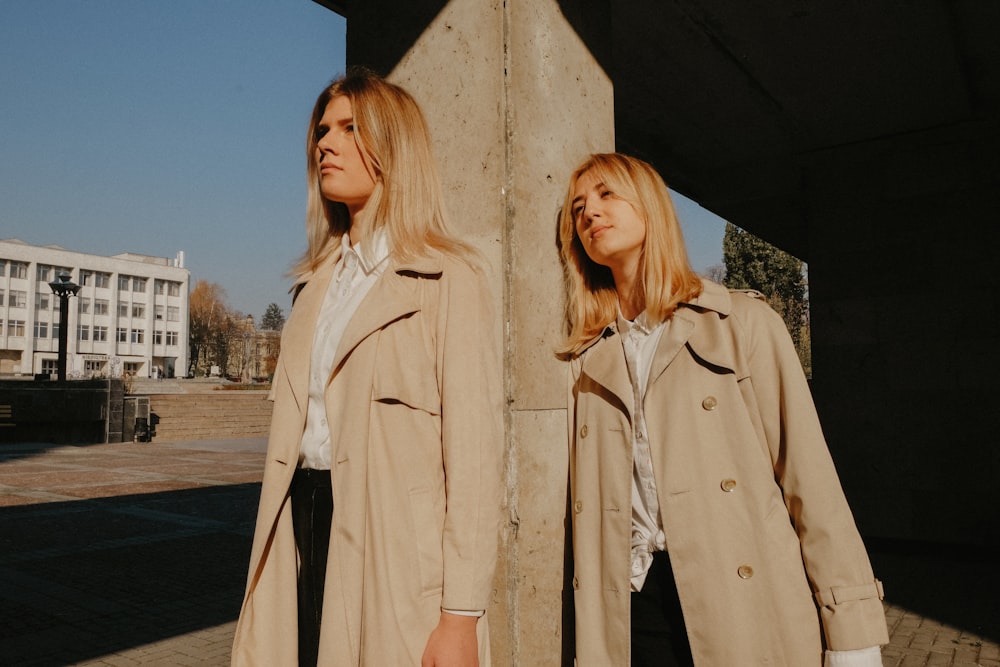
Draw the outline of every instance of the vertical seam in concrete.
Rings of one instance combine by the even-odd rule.
[[[502,0],[502,60],[503,70],[501,100],[503,108],[503,151],[502,197],[504,209],[503,238],[503,273],[504,295],[503,301],[504,399],[504,421],[506,436],[505,464],[508,508],[506,607],[510,649],[509,664],[519,664],[520,646],[518,603],[518,553],[517,545],[518,515],[518,493],[517,456],[513,414],[514,364],[514,345],[512,336],[514,247],[513,148],[514,121],[511,100],[511,41],[510,0]]]

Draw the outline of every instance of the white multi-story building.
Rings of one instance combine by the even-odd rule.
[[[60,300],[53,293],[49,283],[56,280],[65,271],[80,288],[77,296],[69,297],[67,377],[119,376],[128,372],[142,377],[162,374],[167,377],[186,375],[189,352],[189,294],[190,272],[184,268],[183,251],[174,260],[128,253],[109,257],[72,252],[56,246],[34,246],[15,239],[0,240],[0,375],[56,374],[58,357],[60,317]]]

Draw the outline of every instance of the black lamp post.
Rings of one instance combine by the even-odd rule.
[[[55,295],[60,298],[60,318],[59,341],[57,369],[59,381],[65,381],[67,368],[68,326],[68,302],[70,296],[75,296],[81,287],[72,282],[68,274],[63,272],[58,275],[56,280],[49,283],[50,287]]]
[[[242,383],[252,383],[252,374],[250,355],[250,346],[254,324],[252,316],[248,315],[246,319],[244,330],[244,340],[245,344],[244,349],[244,371],[242,374]]]

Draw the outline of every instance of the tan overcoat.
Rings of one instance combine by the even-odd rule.
[[[402,263],[393,261],[369,292],[350,323],[339,346],[325,397],[330,432],[334,512],[324,600],[319,655],[320,666],[418,666],[429,635],[437,624],[441,609],[479,610],[487,608],[496,559],[501,509],[502,442],[499,368],[490,296],[482,276],[455,259],[438,254]],[[233,665],[279,667],[297,665],[296,554],[288,495],[305,423],[313,332],[337,255],[318,268],[298,297],[283,332],[281,354],[274,378],[272,422],[247,585],[231,657]],[[480,663],[489,665],[487,618],[478,621]]]
[[[881,591],[846,502],[816,414],[802,369],[782,320],[764,302],[748,293],[732,293],[707,280],[702,296],[678,308],[654,355],[644,405],[664,530],[696,666],[763,665],[793,667],[820,667],[824,647],[842,651],[888,643]],[[620,336],[612,325],[570,364],[570,459],[577,653],[578,667],[630,665],[630,559],[633,395]]]

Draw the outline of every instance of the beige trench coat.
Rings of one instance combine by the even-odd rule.
[[[762,301],[747,293],[732,293],[707,280],[702,296],[678,308],[655,353],[644,403],[663,526],[696,666],[764,665],[792,667],[821,666],[823,647],[844,651],[888,643],[881,588],[874,576],[824,440],[803,372],[782,320]],[[570,364],[570,459],[577,653],[579,667],[630,665],[630,559],[633,395],[619,334],[611,327]]]
[[[456,260],[438,255],[401,264],[393,261],[363,301],[339,345],[325,398],[330,431],[334,512],[324,600],[319,656],[320,666],[418,666],[429,635],[438,622],[441,609],[481,610],[488,606],[496,559],[501,511],[502,441],[499,367],[490,298],[483,277]],[[246,592],[234,640],[232,665],[291,666],[297,664],[296,554],[288,496],[305,422],[313,332],[336,257],[318,268],[298,297],[283,333],[281,354],[274,379],[274,408]],[[489,665],[487,618],[478,622],[480,663]]]

